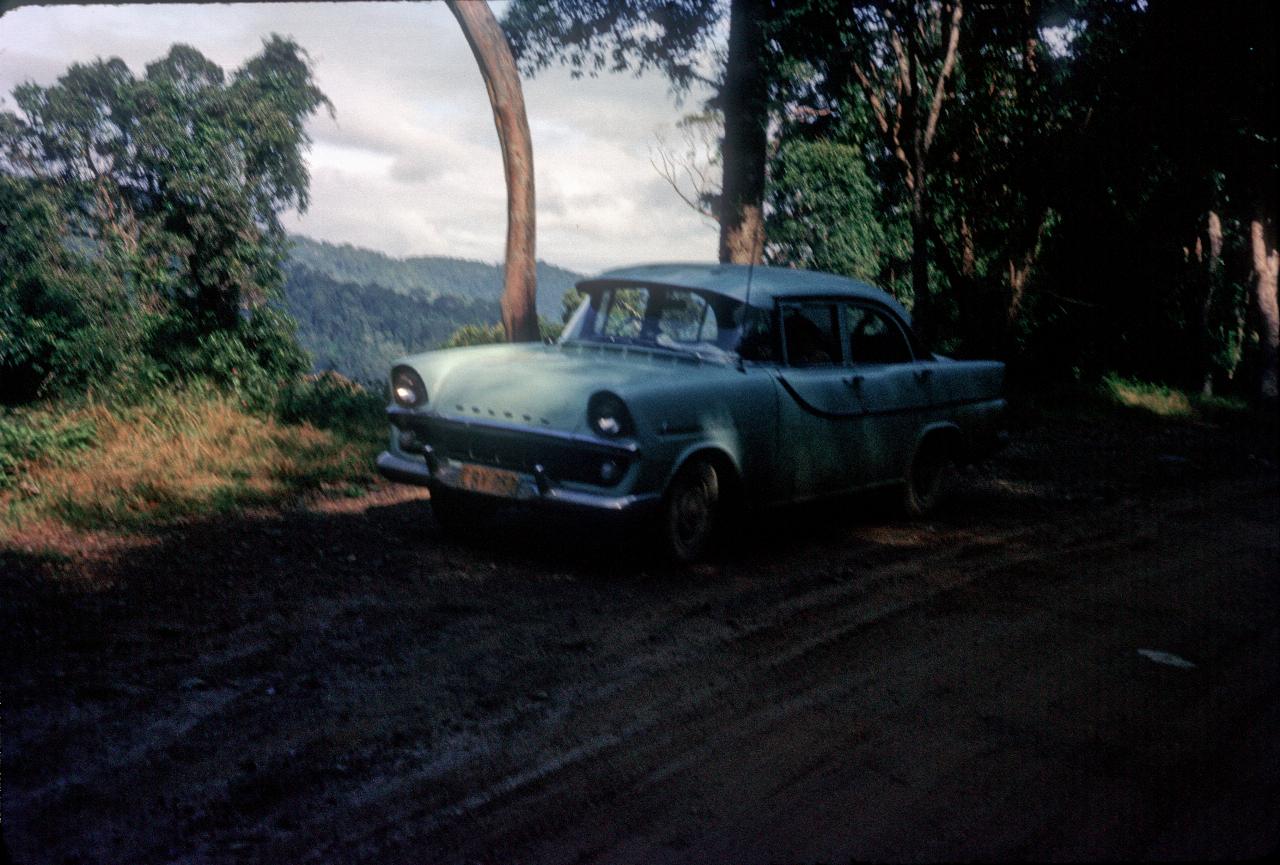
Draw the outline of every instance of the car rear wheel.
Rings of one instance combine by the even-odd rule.
[[[944,437],[936,434],[927,437],[919,443],[907,468],[902,495],[902,507],[910,517],[922,517],[932,513],[954,488],[957,472],[953,449],[950,442]]]
[[[698,459],[684,466],[672,481],[665,497],[662,525],[663,538],[668,556],[678,563],[687,564],[697,561],[708,553],[716,536],[722,511],[720,478],[714,466],[709,461]]]

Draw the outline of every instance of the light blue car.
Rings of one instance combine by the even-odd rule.
[[[616,269],[578,284],[586,297],[555,344],[511,344],[433,351],[401,359],[391,371],[391,443],[376,463],[386,478],[430,487],[436,519],[447,526],[472,519],[481,508],[502,502],[652,515],[664,553],[683,563],[703,558],[729,517],[746,508],[768,507],[892,485],[900,488],[904,509],[913,516],[931,511],[946,490],[956,464],[980,459],[1003,442],[1003,363],[953,360],[933,355],[915,338],[908,314],[889,294],[864,283],[830,274],[761,266],[669,264]]]

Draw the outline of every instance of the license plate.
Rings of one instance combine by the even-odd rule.
[[[517,473],[506,470],[474,465],[463,465],[458,476],[458,485],[465,489],[489,495],[512,498],[517,496],[521,486],[521,478]]]

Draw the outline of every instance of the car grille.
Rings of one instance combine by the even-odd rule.
[[[608,487],[615,486],[628,469],[631,457],[605,444],[566,440],[540,433],[536,430],[504,429],[434,417],[400,416],[398,425],[414,429],[439,456],[461,461],[531,473],[540,464],[552,480],[566,480]],[[601,480],[601,465],[610,459],[618,467],[610,481]]]

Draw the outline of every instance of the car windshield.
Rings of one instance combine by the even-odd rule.
[[[561,341],[632,345],[691,353],[709,359],[730,359],[735,357],[741,336],[742,303],[721,295],[665,286],[612,286],[592,291],[567,325]]]

